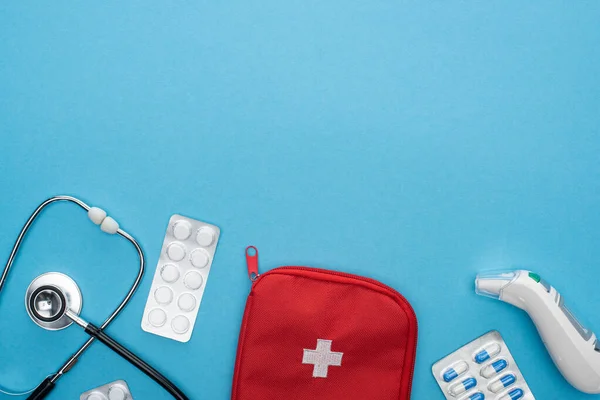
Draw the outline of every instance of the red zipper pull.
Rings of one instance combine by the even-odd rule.
[[[259,272],[258,255],[258,251],[256,247],[252,246],[248,246],[246,249],[246,258],[248,271],[248,275],[251,281],[254,282],[257,280],[260,275]]]

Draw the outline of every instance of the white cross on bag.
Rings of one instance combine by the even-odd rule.
[[[327,378],[328,374],[328,366],[341,366],[343,353],[339,352],[331,352],[332,341],[328,340],[318,339],[316,350],[304,349],[302,364],[314,364],[313,375],[314,378]]]

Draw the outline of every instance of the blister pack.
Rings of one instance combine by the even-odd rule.
[[[447,399],[460,400],[534,400],[534,397],[501,335],[498,331],[491,331],[462,347],[434,364],[431,371]]]
[[[84,393],[80,396],[80,400],[133,400],[130,390],[126,382],[122,380],[116,381],[88,391]]]
[[[142,322],[142,329],[147,332],[182,342],[188,342],[191,337],[215,253],[220,233],[219,227],[175,214],[170,219],[148,299],[146,305]]]

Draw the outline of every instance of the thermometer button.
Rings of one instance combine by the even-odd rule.
[[[541,279],[540,275],[536,274],[538,273],[529,272],[528,276],[532,279],[538,283],[540,283]]]

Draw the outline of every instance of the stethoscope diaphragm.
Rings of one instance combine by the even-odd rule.
[[[25,301],[27,312],[30,317],[35,324],[47,330],[58,330],[65,329],[74,322],[64,314],[69,309],[78,315],[81,311],[83,303],[81,291],[75,282],[69,276],[56,272],[50,272],[39,276],[30,284],[26,292]]]

